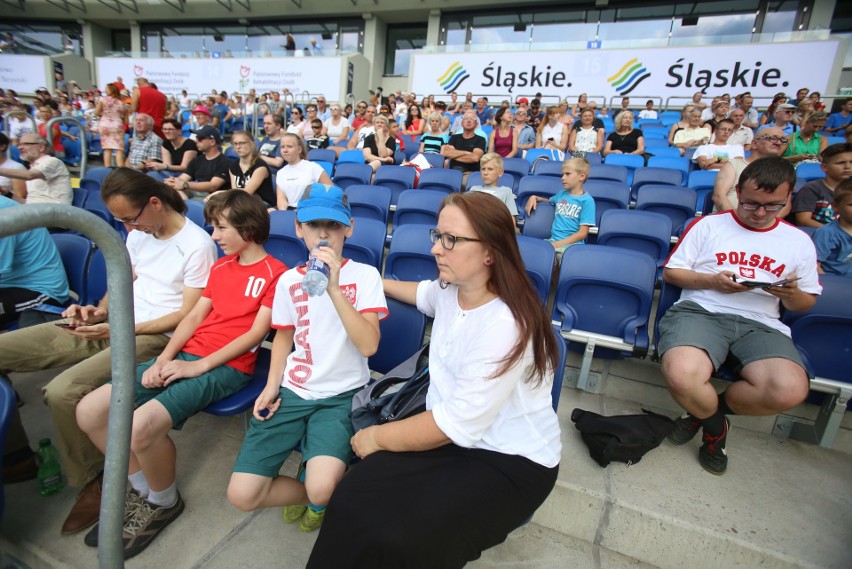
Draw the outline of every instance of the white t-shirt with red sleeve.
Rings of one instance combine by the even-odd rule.
[[[205,357],[215,352],[250,330],[261,307],[272,308],[275,287],[279,278],[287,269],[283,263],[269,255],[250,265],[240,265],[237,255],[229,255],[217,261],[211,270],[207,285],[201,296],[211,299],[212,309],[183,347],[183,351],[201,357]],[[253,373],[256,360],[256,345],[252,350],[224,364],[249,374]]]
[[[666,263],[666,268],[686,269],[707,275],[730,270],[741,280],[773,282],[783,279],[794,272],[800,279],[797,283],[799,289],[809,294],[821,294],[822,288],[818,279],[816,253],[813,243],[805,233],[789,223],[778,220],[768,228],[757,229],[744,225],[731,210],[700,218],[688,227]],[[789,336],[789,328],[780,322],[780,300],[761,289],[757,288],[746,292],[727,294],[711,289],[684,289],[679,301],[692,300],[709,312],[734,314],[760,322]]]
[[[304,399],[313,400],[331,397],[364,386],[370,378],[367,359],[361,355],[347,333],[328,294],[312,298],[302,291],[301,284],[306,268],[301,266],[289,270],[279,279],[273,304],[272,319],[273,328],[280,329],[294,328],[294,351],[288,356],[281,385]],[[376,312],[380,320],[389,316],[380,274],[374,267],[346,259],[340,270],[339,281],[342,291],[359,313]]]

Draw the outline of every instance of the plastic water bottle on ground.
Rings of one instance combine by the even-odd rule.
[[[330,270],[328,266],[321,260],[315,257],[312,251],[306,266],[306,272],[302,282],[302,290],[311,297],[319,296],[323,295],[327,287]],[[323,239],[316,247],[328,246],[328,242]]]
[[[40,440],[38,452],[36,457],[38,468],[38,479],[41,496],[48,496],[56,493],[62,490],[64,486],[63,478],[57,449],[51,443],[50,438],[44,438]]]

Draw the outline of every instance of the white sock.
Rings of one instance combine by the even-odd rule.
[[[141,496],[145,498],[149,495],[150,491],[147,481],[142,470],[140,470],[128,476],[128,480],[135,491]]]
[[[156,506],[169,508],[175,505],[177,501],[177,494],[176,483],[173,482],[169,487],[164,490],[159,492],[151,490],[147,498],[147,501]]]

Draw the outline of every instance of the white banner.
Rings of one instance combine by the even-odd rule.
[[[329,99],[336,100],[340,94],[342,69],[345,59],[338,57],[282,57],[278,58],[225,58],[203,59],[165,58],[97,58],[97,85],[103,90],[106,84],[114,81],[119,75],[130,89],[137,77],[144,77],[156,84],[159,90],[168,94],[178,94],[184,89],[191,95],[211,93],[211,90],[245,93],[253,87],[259,94],[275,90],[281,92],[284,88],[297,95],[305,91],[311,94],[325,94]]]
[[[2,54],[0,58],[0,87],[14,90],[19,94],[34,94],[38,88],[44,88],[51,89],[52,83],[46,71],[49,58],[45,56],[23,55],[12,55]]]
[[[579,51],[533,51],[525,52],[414,54],[410,89],[419,95],[444,95],[454,92],[501,96],[510,95],[512,99],[540,92],[546,96],[575,96],[582,92],[598,96],[634,96],[688,97],[699,90],[710,96],[724,93],[737,94],[749,90],[755,98],[770,97],[782,90],[792,97],[797,89],[804,87],[825,93],[834,67],[839,42],[830,40],[819,42],[784,43],[618,50],[594,49]]]

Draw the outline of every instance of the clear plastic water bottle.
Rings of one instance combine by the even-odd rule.
[[[302,290],[311,297],[323,295],[327,287],[330,270],[326,263],[314,256],[314,251],[312,251],[306,266],[306,272],[302,282]],[[317,245],[317,248],[325,246],[328,246],[328,242],[324,240]]]
[[[44,438],[40,440],[38,453],[36,459],[38,467],[38,479],[41,496],[48,496],[57,493],[63,489],[64,483],[57,449],[51,443],[50,438]]]

